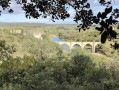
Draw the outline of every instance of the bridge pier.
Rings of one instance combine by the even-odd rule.
[[[92,53],[95,53],[95,45],[93,43],[92,49]]]

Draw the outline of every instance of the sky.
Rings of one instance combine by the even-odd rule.
[[[54,22],[53,23],[51,19],[50,21],[50,17],[49,17],[45,19],[41,18],[37,19],[31,18],[32,19],[27,19],[25,16],[25,14],[22,10],[20,5],[19,5],[14,2],[16,0],[12,0],[11,3],[11,7],[14,11],[15,12],[11,14],[6,11],[3,11],[2,15],[0,17],[0,22],[23,22],[36,23],[40,23],[55,24],[76,24],[73,20],[74,14],[75,16],[75,11],[73,9],[69,9],[68,12],[69,12],[71,16],[63,21],[64,20],[57,20]],[[98,1],[99,0],[88,0],[88,1],[91,5],[91,9],[92,9],[95,15],[100,11],[102,11],[100,12],[104,11],[104,7],[99,4]],[[112,3],[114,4],[112,4],[113,8],[119,8],[119,0],[114,0],[116,1]],[[0,6],[0,10],[2,10],[2,9]]]

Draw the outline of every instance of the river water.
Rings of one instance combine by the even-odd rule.
[[[52,41],[57,42],[61,42],[66,40],[63,40],[58,37],[52,37]]]

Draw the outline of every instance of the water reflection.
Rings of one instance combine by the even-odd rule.
[[[68,51],[70,50],[69,46],[66,44],[64,44],[60,45]]]

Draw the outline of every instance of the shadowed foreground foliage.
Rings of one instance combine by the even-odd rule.
[[[108,67],[105,62],[104,64],[102,61],[103,57],[99,57],[89,54],[83,50],[79,49],[73,49],[71,53],[67,53],[63,52],[61,48],[60,48],[56,50],[58,51],[54,52],[56,47],[60,47],[56,44],[52,43],[49,41],[50,44],[41,43],[44,41],[41,41],[40,46],[41,47],[42,47],[42,50],[37,50],[37,53],[40,53],[39,55],[40,56],[32,56],[33,54],[36,55],[35,50],[33,51],[31,56],[25,56],[23,58],[17,57],[15,58],[9,57],[9,60],[6,62],[5,60],[0,66],[0,89],[4,90],[8,89],[9,90],[55,90],[103,90],[118,90],[119,88],[119,78],[118,80],[119,71],[118,64],[112,63],[107,63],[111,65]],[[45,53],[48,53],[48,51],[52,51],[53,57],[52,54],[49,58],[49,55]],[[47,46],[49,50],[44,50],[47,48],[43,48],[42,45],[45,47]],[[99,63],[97,65],[96,61],[101,61],[101,63],[97,62]],[[44,54],[40,54],[43,52],[44,51]],[[118,66],[113,66],[114,64]],[[50,46],[54,45],[54,47]],[[31,48],[34,49],[36,48]]]

